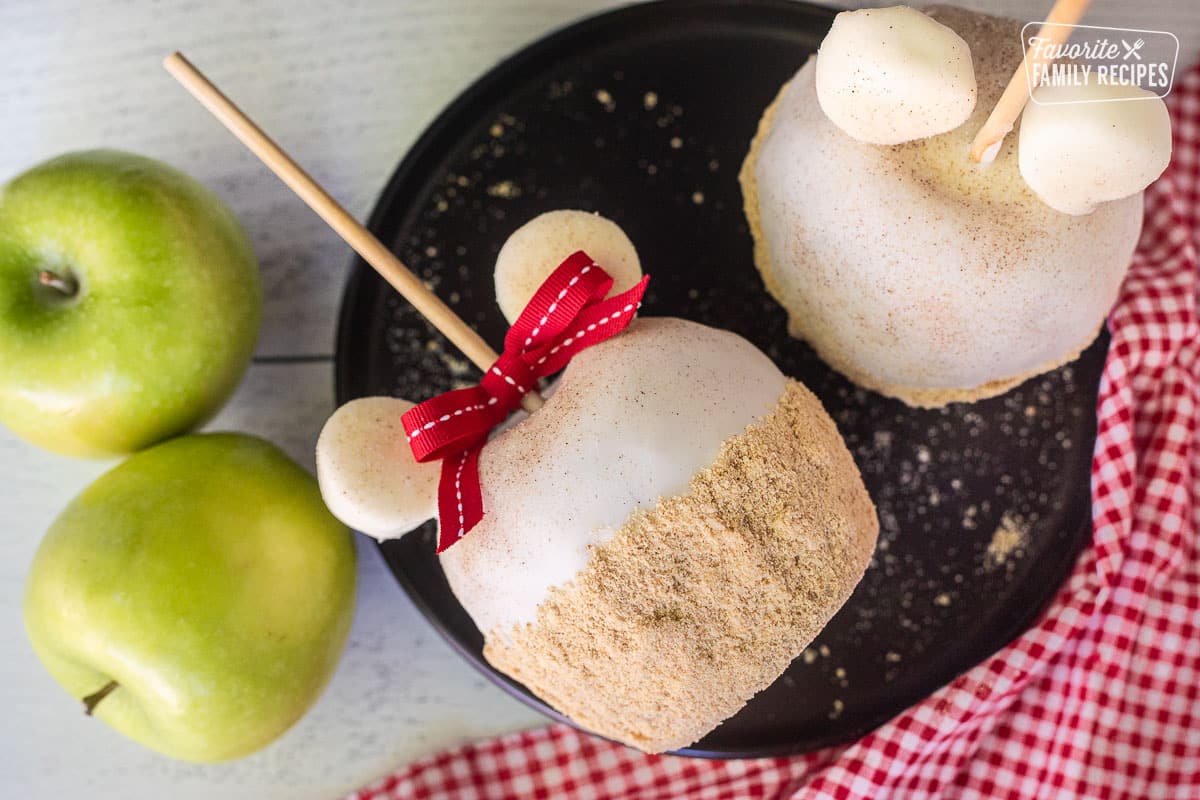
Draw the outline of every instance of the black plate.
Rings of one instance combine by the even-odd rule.
[[[1089,466],[1095,431],[1094,400],[1108,340],[1096,342],[1077,362],[988,401],[923,412],[857,388],[821,363],[806,345],[786,337],[784,313],[765,293],[753,264],[736,175],[763,108],[821,40],[833,12],[792,2],[707,0],[637,6],[595,17],[539,41],[488,73],[444,111],[401,163],[371,216],[370,227],[490,341],[501,343],[505,325],[494,301],[491,272],[497,250],[512,229],[546,209],[579,208],[599,211],[624,226],[653,279],[642,314],[681,316],[738,332],[765,350],[785,372],[803,381],[823,400],[854,453],[882,519],[881,541],[874,563],[848,604],[778,681],[684,755],[734,757],[793,753],[851,740],[878,725],[992,653],[1027,628],[1051,597],[1090,535]],[[476,378],[472,369],[362,262],[356,260],[343,302],[337,353],[337,400],[386,393],[419,401]],[[481,659],[482,637],[450,592],[433,551],[433,525],[381,546],[386,561],[415,603],[460,653],[507,691],[553,717],[562,718]]]

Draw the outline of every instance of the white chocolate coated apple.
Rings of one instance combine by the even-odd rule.
[[[624,332],[577,354],[532,414],[515,413],[495,430],[478,458],[484,517],[439,557],[449,585],[484,636],[484,654],[490,663],[587,728],[652,753],[694,742],[776,679],[844,603],[868,565],[878,532],[878,520],[854,461],[818,399],[797,382],[787,379],[761,351],[737,335],[679,319],[635,319]],[[363,453],[381,445],[380,428],[398,422],[401,409],[382,403],[379,408],[349,406],[322,433],[321,471],[341,479],[349,505],[360,518],[365,510],[411,528],[421,496],[405,499],[378,476],[408,468],[389,451]],[[594,245],[583,236],[566,244],[565,254]],[[534,252],[546,242],[535,234],[527,244]]]
[[[639,259],[633,244],[619,226],[599,214],[576,210],[557,210],[541,214],[520,227],[509,237],[498,254],[495,269],[495,285],[497,301],[506,319],[512,324],[544,281],[565,259],[576,251],[583,250],[614,279],[610,295],[617,294],[634,286],[643,277]]]
[[[440,474],[440,463],[418,463],[413,456],[400,417],[414,405],[406,400],[388,397],[369,397],[355,400],[342,406],[327,420],[318,440],[316,458],[318,477],[322,495],[330,511],[347,526],[379,539],[397,538],[437,515],[437,486]]]
[[[1162,174],[1170,161],[1172,150],[1171,121],[1165,103],[1153,93],[1132,85],[1101,85],[1094,82],[1084,86],[1038,87],[1022,115],[1018,149],[1020,173],[1031,188],[1049,206],[1068,215],[1090,214],[1102,203],[1138,194]]]
[[[495,436],[484,449],[480,461],[485,517],[467,536],[444,552],[440,559],[453,591],[484,634],[505,637],[516,625],[533,622],[538,607],[553,587],[567,584],[586,568],[592,548],[607,541],[638,509],[651,507],[661,498],[685,492],[693,476],[715,460],[722,443],[774,408],[785,388],[785,377],[756,347],[737,335],[679,319],[651,318],[635,320],[626,333],[579,353],[567,367],[552,396],[539,411]]]
[[[833,124],[817,105],[812,61],[787,84],[765,116],[741,174],[747,215],[755,240],[755,260],[770,292],[789,312],[790,332],[810,342],[824,360],[859,384],[921,407],[998,395],[1027,378],[1071,360],[1094,339],[1116,297],[1138,239],[1142,209],[1140,194],[1104,204],[1089,216],[1070,216],[1049,208],[1030,189],[1018,170],[1017,136],[1007,136],[994,163],[982,170],[967,158],[970,143],[1021,60],[1020,23],[941,6],[927,13],[965,38],[973,55],[980,100],[969,122],[946,134],[887,148],[858,143]]]
[[[919,11],[904,5],[887,8],[844,11],[837,15],[816,56],[815,77],[816,96],[827,117],[844,132],[859,141],[880,145],[892,145],[953,130],[969,118],[976,104],[977,89],[970,48],[957,33]]]

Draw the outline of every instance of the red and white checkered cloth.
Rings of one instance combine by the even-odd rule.
[[[1172,165],[1146,196],[1145,229],[1111,322],[1112,342],[1100,388],[1093,472],[1094,538],[1050,607],[1029,631],[992,657],[853,744],[793,758],[717,761],[650,756],[556,725],[473,744],[417,762],[352,796],[354,800],[596,798],[639,800],[778,798],[1200,798],[1200,442],[1196,442],[1200,397],[1197,250],[1200,245],[1200,68],[1183,76],[1170,98],[1176,145]]]

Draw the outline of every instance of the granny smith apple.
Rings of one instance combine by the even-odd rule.
[[[131,452],[192,428],[217,410],[235,388],[252,354],[261,316],[261,289],[256,261],[246,235],[231,211],[214,193],[184,173],[159,162],[127,153],[100,150],[67,154],[38,165],[0,188],[0,422],[36,445],[70,455],[101,456]]]
[[[26,585],[23,617],[34,650],[53,677],[97,717],[138,742],[178,759],[206,762],[238,758],[271,742],[302,716],[319,695],[339,660],[353,617],[356,555],[350,532],[325,509],[315,480],[272,444],[241,434],[194,434],[177,438],[135,454],[84,490],[57,518],[38,549]]]

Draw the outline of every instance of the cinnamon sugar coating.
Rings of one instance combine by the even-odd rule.
[[[979,100],[969,121],[945,134],[889,147],[864,144],[850,138],[825,117],[817,102],[811,59],[783,88],[763,117],[740,174],[748,222],[755,241],[754,259],[768,289],[789,314],[789,333],[809,342],[825,362],[863,386],[925,408],[992,396],[1073,359],[1093,341],[1117,295],[1141,231],[1141,194],[1102,204],[1090,215],[1074,216],[1051,209],[1034,194],[1020,174],[1017,153],[1019,130],[1008,135],[994,163],[982,170],[967,157],[970,143],[1021,60],[1020,23],[952,7],[931,7],[927,13],[970,44]]]

